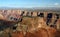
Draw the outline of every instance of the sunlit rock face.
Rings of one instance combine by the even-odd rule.
[[[25,10],[22,11],[17,9],[11,9],[11,10],[0,10],[0,20],[3,20],[4,21],[4,23],[7,23],[8,24],[9,21],[9,24],[11,23],[12,24],[14,21],[15,23],[22,20],[21,19],[23,16],[28,16],[28,18],[26,20],[23,18],[23,20],[25,20],[25,21],[22,22],[24,24],[30,25],[28,26],[29,30],[31,29],[31,30],[35,30],[35,28],[45,27],[47,23],[48,23],[49,25],[48,25],[49,26],[49,25],[53,25],[54,21],[56,20],[55,14],[51,12],[53,14],[51,19],[47,18],[48,15],[49,14],[49,11],[48,12],[45,12],[43,11],[41,12],[41,11],[38,12],[37,11],[35,12],[35,11],[25,11]],[[33,18],[29,18],[29,16],[33,17]],[[35,19],[34,17],[36,17]],[[49,15],[50,16],[50,15]],[[22,17],[21,17],[22,16]],[[29,19],[28,18],[29,18]],[[49,20],[49,21],[48,20]],[[1,21],[0,21],[1,22]],[[6,21],[6,22],[5,21]],[[48,21],[48,22],[47,21]],[[46,22],[47,22],[47,23]],[[31,26],[31,27],[30,26]]]
[[[37,17],[32,18],[28,17],[24,17],[21,23],[21,25],[26,25],[28,27],[25,27],[28,32],[33,32],[39,28],[43,28],[47,27],[45,22],[43,18]]]
[[[4,19],[4,18],[0,13],[0,19]]]
[[[44,18],[39,18],[38,23],[38,28],[45,27],[47,26],[45,20],[44,22]]]
[[[4,29],[5,28],[10,27],[16,24],[18,23],[16,22],[20,22],[22,20],[20,14],[19,15],[19,10],[0,10],[0,30]]]
[[[19,22],[21,17],[19,11],[17,10],[3,10],[1,11],[0,12],[0,16],[1,18],[0,19],[10,21],[16,21],[17,22],[18,20]]]

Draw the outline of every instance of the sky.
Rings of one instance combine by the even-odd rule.
[[[38,7],[60,7],[60,0],[0,0],[0,7],[18,7],[25,8]]]

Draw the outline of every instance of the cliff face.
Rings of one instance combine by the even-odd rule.
[[[52,11],[44,12],[43,10],[42,12],[37,12],[37,11],[24,11],[24,10],[22,11],[21,10],[0,10],[0,31],[1,29],[4,29],[5,31],[2,32],[7,32],[7,34],[10,33],[9,35],[11,34],[12,37],[24,37],[25,36],[25,37],[30,37],[31,36],[31,37],[55,37],[55,35],[58,36],[58,35],[56,35],[56,34],[58,34],[58,33],[60,34],[59,32],[56,31],[57,29],[60,30],[60,14],[59,13],[56,13],[54,12],[54,13]],[[7,27],[11,27],[10,30],[7,29]],[[8,32],[6,31],[6,29],[8,30]],[[23,19],[22,21],[21,19]],[[18,24],[17,22],[19,22]],[[6,33],[4,35],[5,36]],[[15,26],[15,25],[17,25]],[[9,31],[11,31],[9,32]],[[57,33],[55,34],[55,33]],[[13,26],[14,25],[14,26]],[[15,31],[14,30],[15,30]],[[11,33],[10,33],[11,32]],[[3,36],[3,35],[2,36]]]
[[[21,17],[18,10],[0,10],[0,16],[1,18],[0,19],[8,21],[18,21]]]
[[[56,24],[56,21],[59,19],[60,19],[60,14],[52,11],[39,11],[38,13],[37,11],[25,11],[25,10],[19,10],[17,9],[16,11],[14,8],[13,10],[0,10],[0,20],[8,21],[8,22],[11,21],[11,22],[18,22],[18,21],[21,21],[22,17],[25,17],[26,16],[26,17],[42,17],[38,19],[41,19],[41,22],[42,22],[42,19],[44,19],[44,21],[47,25],[52,26]],[[41,19],[41,18],[43,18]],[[30,20],[30,19],[29,20]],[[35,22],[35,21],[34,22]]]

